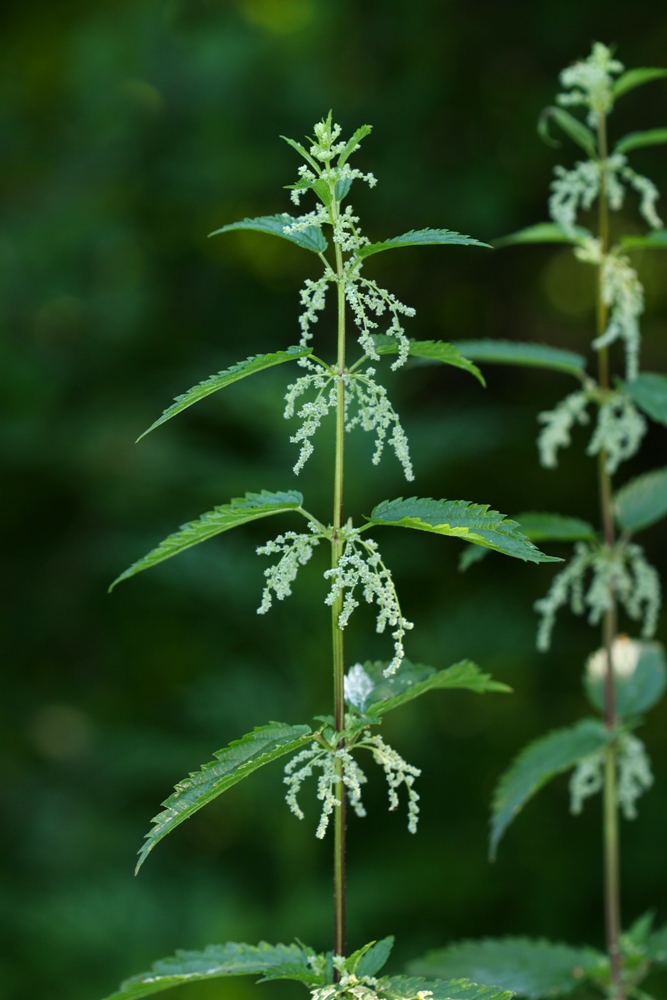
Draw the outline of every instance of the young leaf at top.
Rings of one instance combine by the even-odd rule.
[[[620,718],[641,714],[653,707],[661,698],[667,685],[667,669],[663,647],[658,642],[639,642],[635,640],[624,640],[634,647],[639,647],[639,656],[633,670],[627,674],[614,669],[615,711]],[[584,675],[584,684],[587,696],[594,707],[603,713],[605,704],[605,676],[593,674],[589,668]]]
[[[374,942],[366,949],[357,962],[354,971],[358,977],[371,977],[376,975],[385,965],[393,948],[394,940],[394,936],[389,936],[379,941]]]
[[[625,72],[614,82],[612,90],[614,98],[617,98],[638,86],[642,85],[657,79],[667,77],[667,70],[660,68],[636,68]]]
[[[667,128],[657,128],[644,131],[630,133],[618,141],[614,149],[615,154],[628,152],[634,149],[649,146],[667,143]]]
[[[443,244],[450,245],[470,245],[491,248],[489,244],[481,242],[466,235],[444,229],[429,229],[413,230],[400,236],[373,244],[363,246],[357,250],[357,256],[361,259],[388,249],[411,246]]]
[[[659,373],[640,372],[634,380],[623,383],[623,389],[642,410],[655,421],[667,426],[667,376]]]
[[[651,471],[632,480],[625,485],[615,494],[613,502],[616,518],[620,526],[627,531],[634,532],[646,528],[660,520],[667,514],[667,467]]]
[[[462,369],[475,376],[482,385],[486,385],[483,375],[476,366],[457,349],[453,344],[441,341],[421,341],[410,339],[409,344],[409,356],[446,364]],[[398,344],[395,337],[379,335],[375,335],[373,339],[377,352],[381,355],[398,354]]]
[[[304,746],[312,740],[312,731],[308,725],[291,726],[283,723],[272,722],[255,730],[214,754],[215,760],[207,764],[176,785],[175,791],[161,804],[166,808],[152,819],[153,826],[147,835],[140,851],[135,873],[137,872],[154,846],[177,826],[222,793],[261,767]]]
[[[464,356],[474,361],[481,362],[537,367],[564,372],[582,379],[586,365],[586,359],[577,353],[540,344],[495,340],[466,341],[454,342],[453,346],[459,350]]]
[[[363,138],[370,134],[372,130],[372,126],[367,124],[359,127],[353,134],[346,144],[340,154],[337,162],[337,166],[343,166],[347,161],[350,155],[357,149],[359,144]]]
[[[494,986],[479,985],[466,979],[456,979],[448,981],[408,976],[393,976],[380,979],[376,988],[377,993],[387,1000],[414,1000],[425,995],[430,1000],[511,1000],[513,993]]]
[[[595,529],[587,521],[574,517],[568,517],[557,514],[540,512],[524,512],[514,516],[521,530],[532,542],[557,541],[567,542],[582,541],[592,541],[597,537]]]
[[[256,946],[240,943],[229,942],[222,945],[209,945],[202,951],[177,951],[175,955],[155,962],[150,971],[133,977],[123,982],[119,990],[104,1000],[136,1000],[175,987],[198,981],[241,975],[253,975],[262,977],[260,981],[278,978],[296,979],[314,985],[318,985],[318,977],[308,960],[316,953],[302,945],[272,945],[262,942]]]
[[[530,798],[553,777],[575,766],[585,757],[604,747],[609,741],[610,735],[603,723],[595,719],[583,719],[573,726],[554,731],[528,745],[517,757],[500,779],[493,795],[490,846],[490,859],[494,860],[499,841],[507,828]]]
[[[619,243],[625,249],[667,249],[667,229],[651,230],[647,235],[630,235],[621,237]]]
[[[493,983],[498,987],[510,990],[526,1000],[539,1000],[568,994],[587,979],[587,973],[593,973],[606,966],[607,960],[605,955],[590,948],[575,948],[563,944],[518,937],[462,941],[430,952],[423,957],[409,963],[408,971],[431,977],[435,976],[443,979],[463,977],[477,981]]]
[[[254,230],[283,238],[305,249],[319,254],[327,250],[328,243],[319,226],[309,226],[301,231],[286,233],[283,228],[297,221],[287,213],[281,213],[275,215],[242,220],[238,222],[226,225],[221,228],[210,233],[209,237],[237,230]]]
[[[183,394],[176,397],[174,401],[150,427],[139,436],[138,442],[153,430],[185,409],[222,388],[259,371],[293,360],[309,356],[312,352],[312,348],[301,346],[291,346],[285,350],[262,355],[251,356],[204,380]]]
[[[515,244],[566,243],[579,244],[592,237],[591,231],[581,226],[573,226],[573,234],[567,232],[554,222],[546,222],[532,225],[509,235],[493,240],[493,247],[502,247]]]
[[[461,538],[465,540],[523,560],[537,563],[563,561],[557,558],[545,555],[519,531],[517,523],[485,505],[474,504],[468,501],[433,500],[414,497],[407,499],[399,498],[392,501],[384,501],[373,510],[368,526],[391,525],[416,529]]]
[[[592,160],[597,159],[597,151],[595,137],[592,131],[580,121],[568,112],[561,108],[549,107],[542,112],[538,121],[538,134],[548,144],[554,146],[561,145],[558,141],[553,139],[549,133],[549,120],[553,119],[566,134],[587,153]]]
[[[197,544],[240,525],[269,516],[290,511],[300,511],[303,500],[303,495],[296,491],[274,493],[263,490],[261,494],[247,493],[245,497],[232,499],[231,503],[217,506],[211,511],[204,514],[196,521],[183,524],[179,531],[169,536],[154,549],[123,572],[109,587],[109,592],[120,582],[171,557],[180,553]]]

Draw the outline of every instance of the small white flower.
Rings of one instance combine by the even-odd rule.
[[[540,459],[540,464],[547,468],[555,468],[558,463],[558,450],[571,444],[571,432],[574,424],[587,424],[589,419],[586,409],[588,405],[588,395],[581,390],[566,396],[553,410],[540,412],[537,418],[539,422],[545,425],[538,435],[537,443]]]
[[[563,106],[572,106],[583,105],[589,109],[587,120],[592,127],[597,127],[600,115],[610,111],[614,104],[613,85],[613,76],[623,71],[624,67],[621,62],[613,58],[611,50],[602,43],[597,42],[593,44],[592,51],[586,60],[579,61],[563,70],[560,75],[560,82],[569,92],[557,95],[557,102]]]
[[[616,792],[618,803],[626,819],[633,819],[637,817],[636,800],[654,784],[649,759],[642,741],[630,733],[621,733],[618,739]],[[571,813],[577,815],[582,813],[584,800],[602,789],[607,749],[601,749],[583,759],[577,766],[570,780],[569,787],[571,800],[570,809]]]

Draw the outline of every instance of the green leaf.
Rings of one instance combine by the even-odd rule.
[[[621,246],[625,249],[667,249],[667,229],[654,230],[642,236],[635,235],[623,236],[619,241]]]
[[[486,549],[474,544],[467,544],[464,548],[459,558],[458,569],[460,573],[466,572],[471,566],[481,561],[487,557],[490,550]]]
[[[355,151],[361,140],[371,133],[372,129],[372,125],[362,125],[356,130],[346,144],[339,156],[337,163],[339,167],[345,164],[349,157]]]
[[[622,383],[624,390],[643,411],[655,421],[667,426],[667,377],[661,373],[642,372],[633,380]]]
[[[587,239],[592,238],[592,232],[580,226],[574,226],[574,234],[568,233],[555,223],[548,222],[533,225],[493,241],[493,246],[498,247],[516,244],[557,243],[581,244]]]
[[[495,985],[512,991],[528,1000],[537,1000],[564,995],[572,991],[585,980],[587,971],[596,969],[607,960],[605,955],[590,948],[575,948],[563,944],[520,937],[459,942],[430,952],[425,956],[410,963],[408,969],[412,972],[444,979],[462,977]]]
[[[650,935],[647,944],[648,959],[661,965],[667,965],[667,924],[664,927]]]
[[[637,148],[667,143],[667,128],[657,128],[644,131],[630,133],[618,141],[614,149],[614,153],[625,153]]]
[[[166,808],[152,819],[153,826],[147,835],[140,851],[137,872],[154,846],[177,826],[228,789],[261,767],[304,746],[312,740],[312,731],[308,725],[291,726],[283,723],[272,722],[267,725],[255,728],[252,732],[233,742],[227,747],[215,753],[215,760],[205,765],[175,786],[175,791],[161,804]]]
[[[634,672],[628,676],[614,673],[615,713],[622,718],[643,713],[655,705],[661,698],[667,685],[667,668],[663,647],[657,642],[642,642],[640,655]],[[605,701],[605,677],[591,677],[587,670],[584,676],[584,686],[590,702],[600,711],[604,713]]]
[[[296,190],[300,191],[311,190],[319,197],[326,207],[330,207],[332,200],[332,193],[329,184],[324,180],[318,178],[314,180],[301,179],[295,183],[283,186],[288,190]]]
[[[240,943],[229,942],[222,945],[209,945],[202,951],[177,951],[174,956],[155,962],[150,971],[126,980],[117,991],[105,1000],[136,1000],[175,987],[194,982],[222,977],[245,975],[259,975],[264,980],[279,978],[294,979],[316,985],[318,978],[309,963],[309,958],[316,953],[300,945],[272,945],[262,942],[257,946]]]
[[[413,664],[405,658],[396,673],[388,678],[383,675],[389,663],[379,661],[363,663],[363,669],[372,681],[374,686],[366,698],[364,713],[367,717],[378,717],[398,707],[431,690],[442,689],[468,689],[480,694],[487,691],[502,692],[511,692],[510,688],[505,684],[492,680],[489,674],[483,673],[477,665],[468,660],[463,660],[445,669],[439,671],[432,667],[419,664]]]
[[[209,234],[210,237],[235,230],[254,230],[283,238],[301,247],[316,253],[322,253],[327,249],[328,243],[319,226],[309,226],[305,230],[287,234],[283,231],[285,226],[293,223],[297,220],[287,213],[276,214],[276,215],[243,220],[235,223],[229,224]]]
[[[407,499],[399,498],[395,500],[382,502],[372,512],[369,525],[391,525],[427,531],[460,538],[523,560],[537,563],[563,561],[542,553],[519,531],[517,523],[485,505],[474,504],[468,501],[456,501],[425,499],[414,497]]]
[[[432,229],[428,228],[421,230],[412,230],[400,236],[384,241],[364,246],[357,251],[358,258],[362,259],[382,251],[394,248],[410,246],[443,244],[450,245],[472,245],[490,248],[490,244],[484,243],[465,235],[444,229]]]
[[[377,988],[378,994],[388,1000],[414,1000],[420,994],[426,991],[431,993],[429,1000],[511,1000],[512,993],[494,986],[479,985],[466,979],[456,979],[448,981],[409,976],[393,976],[380,979]]]
[[[179,531],[170,535],[154,549],[123,572],[109,587],[109,592],[120,582],[214,536],[251,521],[281,513],[295,510],[299,511],[303,502],[303,495],[295,491],[273,493],[263,490],[261,494],[247,493],[245,498],[235,498],[228,504],[216,506],[213,510],[202,515],[198,520],[181,525]]]
[[[318,175],[321,171],[321,167],[301,144],[290,138],[281,135],[280,137],[301,155],[310,165],[315,170]]]
[[[568,112],[561,108],[549,107],[542,112],[538,121],[538,134],[548,145],[557,146],[561,144],[550,136],[548,129],[549,120],[553,119],[562,130],[594,160],[597,159],[597,149],[594,134],[588,127]]]
[[[464,370],[472,374],[480,381],[482,385],[486,385],[483,375],[476,366],[457,349],[453,344],[441,341],[428,341],[409,340],[409,356],[444,363]],[[398,343],[396,338],[386,335],[375,335],[373,338],[377,352],[381,355],[398,354]]]
[[[359,959],[354,970],[358,977],[373,977],[386,964],[394,944],[394,936],[389,936],[381,940],[372,944]]]
[[[597,719],[583,719],[571,727],[554,731],[528,745],[518,756],[499,781],[493,796],[490,847],[490,858],[495,858],[498,843],[509,825],[530,798],[553,777],[575,766],[585,757],[605,746],[610,738],[608,729]]]
[[[533,542],[555,541],[570,542],[583,540],[590,541],[597,537],[595,529],[586,521],[573,517],[566,517],[558,514],[538,512],[526,512],[515,515],[521,531]]]
[[[626,484],[615,494],[613,502],[616,520],[624,530],[634,532],[646,528],[660,520],[667,514],[667,467],[651,471],[632,480]]]
[[[548,345],[498,340],[473,340],[456,342],[453,345],[466,357],[474,361],[501,364],[512,364],[561,371],[581,378],[586,368],[586,359],[577,353],[548,346]]]
[[[263,355],[252,356],[243,361],[239,362],[199,383],[185,393],[176,397],[174,401],[150,427],[139,436],[138,441],[162,424],[195,403],[230,384],[257,372],[285,362],[309,356],[312,352],[312,347],[292,346],[285,350]]]
[[[660,68],[636,68],[626,72],[615,81],[612,89],[614,98],[617,98],[638,86],[642,85],[657,79],[667,77],[667,70]]]

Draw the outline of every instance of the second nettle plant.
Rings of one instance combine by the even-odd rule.
[[[638,148],[667,143],[667,127],[631,133],[608,149],[607,120],[616,100],[635,87],[667,75],[667,70],[648,68],[627,71],[606,46],[597,43],[588,59],[563,70],[558,105],[543,112],[538,130],[549,142],[548,123],[556,123],[589,157],[569,170],[557,165],[549,205],[551,222],[528,227],[497,244],[569,243],[581,265],[596,269],[597,297],[596,336],[591,344],[597,355],[597,378],[587,373],[584,356],[542,345],[489,341],[457,345],[468,358],[495,363],[543,367],[570,373],[580,385],[552,409],[539,414],[538,450],[542,466],[555,469],[559,450],[569,445],[573,426],[589,424],[591,408],[597,419],[585,452],[596,459],[600,522],[599,529],[577,518],[537,513],[516,515],[523,531],[535,541],[575,542],[573,558],[555,577],[548,594],[534,605],[541,617],[537,642],[539,650],[548,650],[557,612],[566,605],[602,630],[602,647],[589,657],[584,676],[585,692],[598,715],[549,734],[526,747],[498,783],[492,807],[491,857],[507,827],[530,798],[555,775],[574,769],[570,784],[571,812],[580,814],[585,799],[602,791],[606,952],[521,938],[461,942],[432,953],[410,967],[426,975],[480,977],[483,981],[503,985],[532,1000],[568,994],[579,985],[592,986],[614,1000],[651,1000],[639,987],[653,964],[667,965],[667,927],[654,931],[650,912],[622,933],[620,898],[619,811],[627,819],[636,818],[636,801],[654,781],[645,746],[635,733],[644,712],[656,705],[666,687],[667,673],[662,647],[650,640],[655,631],[660,605],[660,580],[634,536],[667,516],[667,467],[653,470],[615,489],[611,481],[622,462],[636,454],[647,429],[647,418],[667,426],[667,376],[640,370],[640,326],[645,299],[632,256],[635,250],[667,249],[667,232],[655,209],[659,193],[652,182],[629,167],[626,154]],[[646,235],[617,235],[610,212],[622,209],[628,187],[640,195],[639,211],[650,228]],[[618,633],[620,613],[641,624],[639,640]],[[577,224],[578,213],[597,204],[596,232]],[[569,106],[586,108],[585,123],[564,109]],[[611,361],[619,361],[623,374],[610,379]],[[471,549],[464,556],[464,567],[477,559]]]
[[[200,952],[181,952],[154,965],[151,971],[127,980],[109,1000],[135,1000],[185,983],[244,974],[303,982],[317,1000],[345,994],[360,1000],[406,1000],[431,996],[436,1000],[508,1000],[509,993],[463,981],[447,982],[402,976],[377,976],[389,956],[393,938],[370,943],[348,955],[345,940],[345,872],[346,804],[363,817],[362,788],[368,779],[361,762],[370,760],[381,766],[388,784],[390,810],[397,807],[400,793],[407,798],[408,830],[416,832],[419,799],[414,785],[419,772],[386,743],[377,730],[385,714],[432,689],[465,688],[475,692],[507,690],[467,659],[445,669],[413,664],[404,656],[404,638],[412,624],[404,617],[390,570],[385,566],[374,536],[377,530],[393,526],[455,537],[533,563],[555,560],[542,554],[512,521],[487,507],[463,501],[403,498],[381,501],[367,518],[354,522],[344,507],[344,434],[358,427],[375,435],[374,464],[379,461],[386,443],[392,447],[408,480],[414,479],[406,435],[376,371],[385,356],[393,357],[392,370],[401,367],[410,356],[453,365],[482,380],[478,368],[449,343],[408,340],[401,322],[414,312],[364,273],[365,260],[382,251],[424,244],[484,245],[475,240],[444,229],[425,229],[373,244],[363,235],[351,206],[343,204],[355,179],[375,186],[375,178],[350,166],[349,159],[371,128],[363,125],[346,143],[329,117],[318,123],[308,149],[290,139],[286,140],[305,160],[291,189],[296,206],[304,195],[316,197],[316,208],[296,218],[286,213],[234,223],[216,231],[256,230],[288,241],[319,257],[323,271],[317,280],[306,280],[301,293],[300,344],[246,359],[209,378],[176,399],[149,431],[216,391],[264,369],[290,361],[302,370],[287,391],[285,417],[301,422],[290,440],[300,448],[294,471],[298,473],[313,451],[313,436],[329,414],[336,422],[331,521],[311,512],[297,491],[251,493],[215,508],[173,534],[119,577],[117,583],[215,536],[249,522],[275,516],[299,522],[302,530],[286,530],[259,548],[259,554],[278,557],[265,572],[266,583],[258,612],[267,613],[274,598],[288,598],[300,567],[329,550],[322,600],[331,607],[333,704],[331,714],[318,717],[312,725],[268,722],[216,753],[214,760],[179,783],[154,820],[140,853],[138,868],[161,840],[208,803],[265,764],[286,756],[287,805],[298,818],[303,817],[298,797],[302,784],[313,776],[322,814],[315,835],[323,839],[333,818],[333,949],[321,954],[299,941],[289,945],[230,943],[210,945]],[[394,650],[387,660],[344,667],[344,628],[361,600],[376,606],[378,634],[389,630]],[[330,291],[336,303],[337,354],[328,360],[315,353],[312,334]],[[347,316],[352,315],[357,336],[348,336]]]

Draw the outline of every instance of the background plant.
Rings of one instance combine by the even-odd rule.
[[[483,975],[531,997],[567,994],[578,985],[593,985],[612,997],[646,996],[640,986],[653,965],[667,962],[667,929],[653,930],[654,912],[642,915],[622,934],[620,882],[619,816],[636,819],[638,798],[654,784],[646,746],[635,733],[644,713],[660,700],[667,682],[663,647],[649,641],[655,634],[661,602],[660,578],[634,537],[667,516],[667,468],[660,467],[615,487],[611,480],[621,464],[636,454],[647,431],[647,417],[663,426],[667,424],[667,376],[640,370],[640,318],[644,310],[644,291],[633,263],[634,252],[667,249],[667,233],[655,207],[660,194],[652,181],[629,166],[628,152],[667,142],[667,127],[632,132],[608,147],[607,122],[617,100],[635,88],[667,76],[667,69],[648,68],[628,70],[602,43],[594,43],[590,57],[563,70],[557,102],[540,116],[539,133],[553,145],[549,129],[553,122],[590,157],[569,169],[557,165],[549,205],[552,222],[531,226],[504,239],[500,244],[570,243],[577,261],[596,269],[597,325],[592,347],[597,354],[597,378],[587,374],[584,356],[540,345],[484,341],[460,346],[467,357],[491,362],[561,369],[579,380],[580,387],[537,418],[542,426],[537,441],[541,465],[557,468],[560,450],[570,445],[574,426],[593,424],[586,454],[597,459],[600,526],[597,531],[587,521],[555,514],[528,513],[517,517],[524,531],[535,540],[575,543],[573,555],[534,608],[540,616],[537,649],[548,651],[557,614],[564,606],[602,628],[602,648],[589,656],[583,681],[588,699],[603,718],[587,718],[535,741],[523,750],[498,784],[493,801],[490,852],[493,860],[502,835],[526,802],[558,773],[574,769],[570,782],[571,813],[579,815],[587,798],[602,792],[606,954],[520,938],[464,943],[436,951],[413,967],[437,975]],[[612,214],[622,208],[629,188],[639,195],[639,209],[649,233],[619,236]],[[594,232],[578,223],[579,213],[590,211],[597,206],[597,227]],[[639,628],[639,640],[620,633],[622,614]],[[564,109],[585,107],[585,122]],[[463,569],[478,558],[470,551],[464,556]],[[612,361],[620,363],[622,375],[612,377]]]

